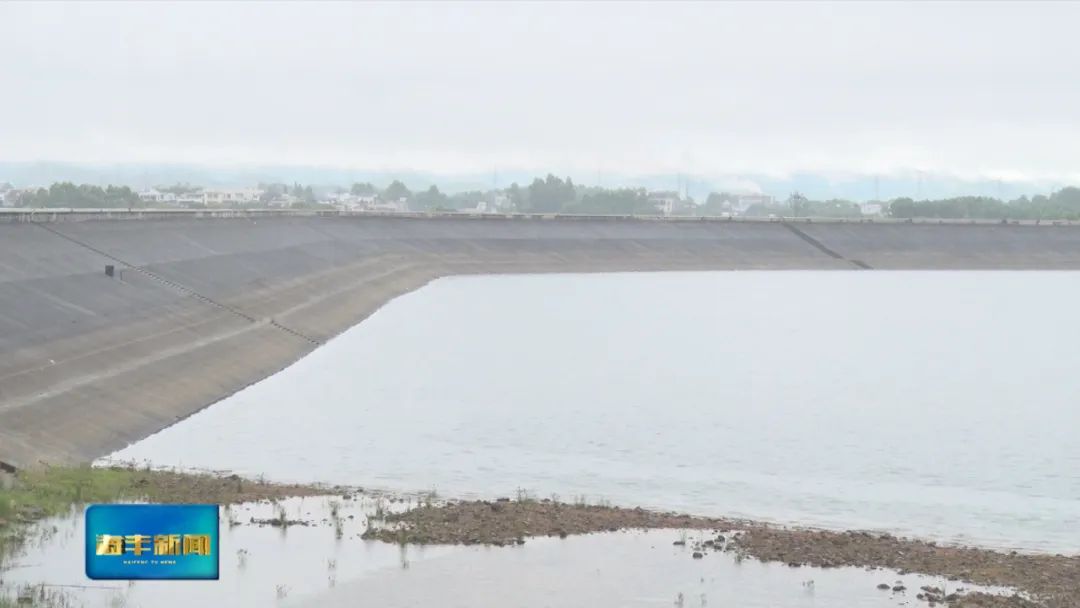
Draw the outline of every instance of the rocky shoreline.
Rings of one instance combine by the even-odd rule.
[[[883,583],[885,591],[905,593],[930,605],[944,604],[963,607],[1066,608],[1080,607],[1080,556],[1032,555],[966,547],[944,546],[931,542],[856,531],[839,532],[780,527],[744,520],[699,517],[626,508],[541,501],[500,499],[495,501],[465,501],[423,505],[402,513],[386,515],[381,521],[370,525],[363,538],[405,544],[482,544],[499,546],[525,543],[528,537],[555,536],[633,529],[655,529],[664,528],[701,531],[703,539],[691,542],[691,557],[701,559],[714,552],[729,552],[766,562],[780,562],[792,567],[811,566],[826,568],[846,566],[887,569],[942,577],[970,584],[1013,588],[1021,592],[1003,597],[981,593],[949,594],[934,588],[908,590],[899,584]]]

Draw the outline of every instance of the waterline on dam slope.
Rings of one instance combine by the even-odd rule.
[[[1080,292],[1074,272],[822,272],[802,271],[450,277],[401,297],[297,363],[168,429],[111,455],[116,459],[228,470],[286,480],[323,481],[464,496],[505,496],[520,487],[538,496],[603,498],[614,503],[841,528],[871,528],[984,546],[1068,552],[1080,549],[1080,446],[1070,438],[1080,416],[1070,404],[1080,385],[1076,344],[1080,328],[1069,322]]]
[[[12,213],[13,223],[0,222],[0,255],[11,262],[0,267],[0,462],[20,468],[43,463],[86,463],[148,436],[280,370],[368,316],[391,299],[443,275],[516,273],[724,270],[925,269],[1080,270],[1080,226],[905,222],[672,220],[607,217],[397,217],[233,210],[209,213],[59,213]],[[102,271],[109,264],[116,268],[113,277]]]

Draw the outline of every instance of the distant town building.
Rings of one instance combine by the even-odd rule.
[[[376,195],[358,195],[347,193],[331,193],[324,196],[321,201],[343,211],[360,211],[368,209],[377,202],[378,198]]]
[[[255,203],[259,201],[263,193],[262,189],[252,189],[235,189],[205,190],[202,192],[204,204],[210,206],[224,206]]]
[[[649,203],[658,211],[665,216],[670,215],[675,211],[677,206],[680,202],[680,198],[678,192],[666,191],[657,191],[649,194]]]
[[[177,195],[176,198],[176,203],[181,206],[189,207],[194,206],[203,206],[205,203],[205,199],[202,192],[190,192]]]
[[[0,183],[0,206],[9,207],[14,207],[19,194],[10,184],[4,183]]]
[[[863,216],[883,216],[885,212],[885,208],[884,204],[878,201],[872,201],[859,204],[860,211]]]
[[[27,188],[12,188],[0,193],[0,206],[9,207],[25,206],[25,200],[34,195],[38,188],[32,187]]]
[[[141,201],[148,203],[166,203],[175,204],[177,201],[177,195],[171,192],[164,192],[151,188],[150,189],[144,190],[138,193],[138,196]]]
[[[457,213],[476,214],[495,213],[497,210],[494,205],[482,200],[476,203],[474,207],[466,207],[457,209]]]
[[[379,199],[367,206],[367,210],[373,211],[396,212],[404,212],[408,210],[408,201],[407,197],[402,197],[396,200],[383,200]]]
[[[736,195],[735,199],[731,206],[732,213],[739,215],[744,215],[752,207],[756,205],[767,206],[771,206],[775,204],[775,199],[771,196],[764,194],[756,193],[758,194],[742,194]]]
[[[691,198],[685,198],[679,200],[674,206],[673,213],[681,215],[692,215],[696,214],[700,206],[700,205]]]
[[[266,201],[266,206],[272,208],[289,208],[295,203],[301,202],[299,198],[287,193],[282,193],[273,196],[273,197]]]

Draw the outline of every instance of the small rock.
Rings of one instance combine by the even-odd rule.
[[[703,553],[698,551],[694,551],[696,552],[693,552],[692,557],[694,559],[700,559],[704,557]]]
[[[880,583],[882,584],[877,585],[877,589],[882,590],[888,590],[892,587],[890,585],[885,583]]]

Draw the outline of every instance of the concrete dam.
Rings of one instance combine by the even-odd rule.
[[[674,220],[591,217],[546,217],[384,216],[279,212],[165,213],[148,212],[72,213],[0,213],[0,462],[15,467],[90,461],[153,433],[281,369],[374,312],[387,301],[442,276],[460,274],[759,269],[1080,269],[1080,226],[982,223]],[[311,404],[297,403],[298,415]]]

